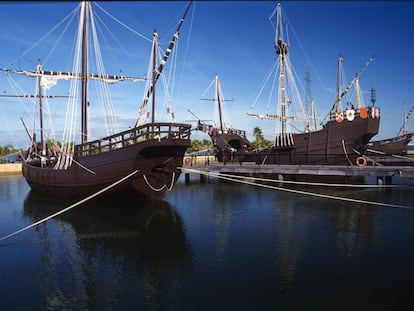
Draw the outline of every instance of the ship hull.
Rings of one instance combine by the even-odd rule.
[[[383,153],[390,155],[406,155],[407,151],[406,149],[408,145],[412,139],[414,134],[412,132],[407,134],[403,135],[393,138],[370,142],[367,147],[375,152]]]
[[[218,162],[223,162],[232,161],[236,159],[235,154],[240,154],[245,153],[253,149],[250,143],[245,136],[243,136],[233,133],[222,133],[224,134],[219,134],[215,136],[211,135],[210,134],[210,138],[216,150],[216,154]]]
[[[247,139],[245,131],[231,128],[227,129],[223,131],[210,125],[202,124],[199,122],[197,129],[207,132],[215,149],[215,154],[219,162],[223,162],[235,160],[237,157],[236,155],[245,153],[253,150],[253,147],[250,141]]]
[[[158,136],[154,139],[144,139],[140,137],[134,141],[128,138],[116,143],[122,146],[94,154],[87,153],[84,157],[80,151],[74,157],[72,163],[68,168],[57,169],[56,166],[33,165],[34,161],[24,161],[22,165],[22,173],[31,188],[36,191],[47,194],[67,197],[88,195],[96,193],[128,176],[136,171],[131,177],[108,190],[106,195],[133,194],[140,197],[152,199],[164,199],[167,191],[171,190],[180,175],[185,150],[190,144],[189,134],[182,134],[183,129],[189,132],[191,125],[184,127],[177,127],[177,134],[180,133],[181,137],[173,137],[171,129],[164,131],[165,136]],[[142,132],[142,128],[137,128],[123,133],[119,136],[123,137]],[[147,131],[146,136],[150,138],[151,134]]]
[[[366,146],[370,139],[378,133],[380,120],[379,116],[372,118],[361,118],[357,115],[351,122],[346,119],[341,122],[333,120],[328,121],[322,130],[307,133],[293,134],[293,139],[294,145],[287,147],[273,147],[265,150],[255,155],[256,162],[262,164],[306,164],[310,165],[315,164],[323,165],[327,164],[334,165],[344,165],[349,164],[354,165],[356,159],[359,155],[355,150],[359,152],[365,151]]]

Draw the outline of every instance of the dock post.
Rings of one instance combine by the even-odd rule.
[[[189,173],[185,173],[185,184],[189,184],[190,182],[190,174]]]
[[[392,176],[386,176],[385,179],[385,184],[387,185],[391,185],[392,183]]]

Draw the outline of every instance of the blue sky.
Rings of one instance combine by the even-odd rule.
[[[414,1],[281,1],[289,26],[290,59],[303,86],[306,68],[310,66],[312,96],[315,101],[318,114],[323,118],[334,103],[337,68],[337,59],[340,52],[344,58],[344,68],[348,83],[373,53],[377,57],[360,78],[365,104],[370,102],[370,88],[375,87],[377,94],[376,103],[381,109],[380,133],[375,138],[384,138],[396,135],[401,125],[404,101],[409,109],[414,105]],[[254,126],[261,127],[266,137],[272,139],[274,128],[273,122],[250,117],[246,114],[257,95],[267,71],[276,57],[273,45],[274,29],[268,18],[276,7],[277,1],[196,1],[183,25],[178,49],[177,74],[173,95],[173,108],[178,122],[195,118],[186,111],[190,109],[203,119],[212,119],[214,115],[213,103],[198,99],[218,73],[225,98],[235,100],[225,103],[226,120],[236,128],[245,129],[251,139]],[[40,45],[23,55],[23,53],[77,6],[77,2],[1,2],[0,38],[2,45],[0,56],[0,67],[4,68],[14,61],[12,68],[34,70],[38,58],[48,61],[44,64],[45,69],[66,69],[68,65],[65,58],[68,48],[62,50],[56,49],[57,58],[47,57],[60,32],[53,33],[47,39],[51,45],[42,49]],[[136,31],[151,39],[153,28],[158,30],[165,48],[172,33],[168,31],[179,19],[187,2],[182,1],[146,1],[106,2],[98,2],[104,9]],[[113,29],[113,33],[119,41],[126,41],[124,46],[129,52],[128,56],[115,61],[115,57],[107,63],[108,73],[117,73],[120,69],[124,74],[142,76],[146,73],[150,42],[128,32],[117,32]],[[5,125],[0,128],[0,145],[10,144],[19,147],[24,147],[29,143],[19,118],[29,118],[27,107],[15,100],[0,97],[0,123]],[[140,88],[128,92],[124,86],[116,86],[112,93],[114,97],[114,107],[119,119],[119,128],[125,129],[133,125],[143,94]],[[5,77],[0,74],[1,93],[13,93]],[[97,136],[102,121],[92,116],[90,127]],[[51,105],[52,114],[57,118],[59,103]],[[194,133],[193,138],[209,138],[203,133]],[[414,123],[411,118],[407,128],[414,132]],[[58,95],[59,89],[52,89],[48,93]],[[57,62],[64,60],[63,65]]]

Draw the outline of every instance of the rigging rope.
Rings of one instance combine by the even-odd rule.
[[[349,198],[345,197],[340,197],[331,195],[316,193],[306,191],[291,189],[280,187],[256,183],[243,180],[241,179],[246,179],[245,177],[239,176],[225,177],[227,176],[221,176],[221,174],[213,174],[209,172],[205,172],[203,171],[185,168],[181,167],[181,170],[200,174],[209,176],[210,175],[219,178],[240,183],[260,187],[276,190],[293,193],[316,197],[337,200],[372,205],[377,205],[387,207],[399,208],[414,209],[414,207],[412,206],[393,204],[356,199]],[[281,180],[277,182],[282,182]]]
[[[78,10],[80,6],[79,4],[77,7],[62,20],[48,32],[44,35],[28,49],[23,53],[19,55],[20,56],[5,67],[8,68],[13,65],[17,62],[19,58],[22,58],[27,54],[34,48],[38,45],[53,32],[67,19],[71,16],[75,14]]]
[[[55,217],[66,212],[91,199],[103,193],[119,184],[123,182],[137,173],[140,170],[135,170],[135,171],[117,181],[112,184],[85,198],[53,214],[34,223],[14,232],[5,236],[1,237],[0,240],[1,241],[18,234],[29,229],[38,225],[41,223],[45,222],[50,219]]]
[[[117,22],[124,27],[133,33],[146,40],[150,42],[152,41],[151,39],[140,33],[136,31],[112,15],[107,11],[100,6],[97,2],[94,2],[95,5],[111,18],[115,21]]]
[[[98,83],[99,90],[101,95],[100,99],[104,107],[106,113],[104,118],[106,125],[107,133],[107,137],[115,133],[119,132],[119,130],[115,115],[114,108],[112,102],[112,98],[110,94],[109,86],[104,83]],[[90,8],[90,22],[92,30],[93,43],[95,55],[95,60],[98,74],[105,74],[106,71],[102,57],[99,40],[97,33],[95,19],[92,13],[92,8]]]

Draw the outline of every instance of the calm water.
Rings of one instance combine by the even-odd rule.
[[[184,185],[183,178],[167,196],[167,201],[157,203],[133,199],[115,200],[98,200],[82,205],[67,213],[0,243],[0,310],[265,310],[414,310],[414,209],[382,207],[316,198],[211,179],[202,186],[194,176],[190,185]],[[35,195],[21,177],[0,178],[0,235],[4,236],[68,206],[72,203]],[[414,187],[399,189],[338,190],[318,188],[310,190],[343,196],[414,206]]]

